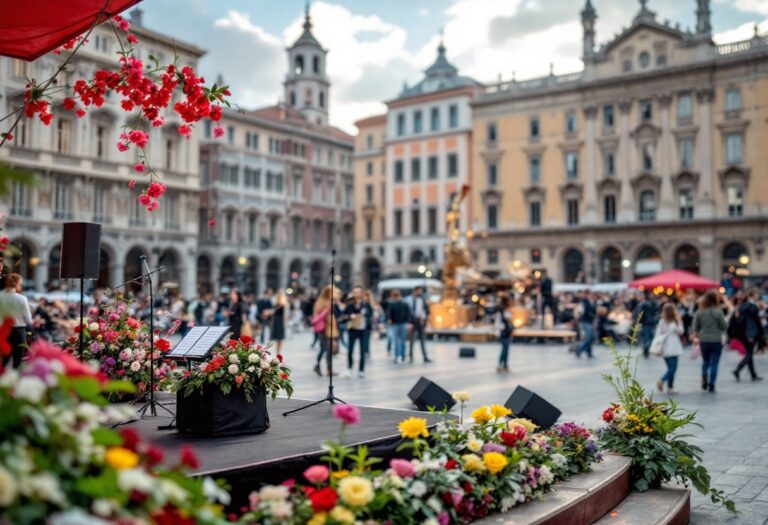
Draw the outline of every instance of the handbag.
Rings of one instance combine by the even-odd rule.
[[[700,343],[695,343],[692,348],[691,355],[691,359],[695,360],[699,358],[701,355],[701,348]]]
[[[253,337],[253,333],[252,326],[250,322],[247,317],[244,314],[243,319],[243,323],[241,329],[241,336],[252,337]]]
[[[324,332],[327,325],[328,312],[328,308],[326,308],[321,311],[317,313],[312,317],[311,322],[312,327],[314,332],[319,334]]]
[[[662,356],[666,342],[668,335],[669,337],[670,332],[667,332],[663,334],[656,334],[653,339],[650,346],[649,353],[656,356]]]

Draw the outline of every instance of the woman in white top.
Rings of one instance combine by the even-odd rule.
[[[660,355],[664,358],[667,368],[665,373],[657,382],[658,391],[663,391],[664,384],[668,383],[668,393],[673,394],[674,377],[677,369],[679,356],[683,353],[682,344],[680,338],[683,333],[683,328],[674,304],[668,303],[663,306],[661,318],[657,326],[655,338],[663,338]]]
[[[12,366],[16,368],[20,367],[24,351],[27,344],[27,330],[32,324],[32,319],[30,307],[27,298],[20,293],[22,289],[22,276],[16,273],[12,273],[7,277],[5,289],[0,294],[0,310],[4,315],[12,317],[14,322],[8,341],[11,347],[11,356],[7,356],[3,358],[3,366],[6,366],[12,355]]]

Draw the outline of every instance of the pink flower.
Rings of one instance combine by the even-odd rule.
[[[304,471],[304,477],[311,483],[315,484],[319,484],[323,483],[328,479],[329,475],[329,470],[327,466],[321,465],[315,465],[308,468]]]
[[[126,40],[132,44],[136,44],[138,43],[138,39],[132,34],[128,34],[126,38],[128,39]]]
[[[127,145],[122,142],[118,142],[117,145],[117,149],[122,152],[124,152],[128,150],[129,149],[128,145]]]
[[[223,137],[225,133],[223,128],[219,127],[215,127],[213,131],[213,134],[215,138],[219,138]]]
[[[217,122],[221,120],[222,116],[222,109],[220,105],[215,105],[211,107],[209,117],[211,120]]]
[[[147,206],[151,203],[151,198],[145,192],[138,197],[138,202],[143,206]]]
[[[133,179],[131,179],[128,184],[129,189],[134,189],[135,187],[135,180]]]
[[[395,473],[400,477],[404,478],[413,477],[415,474],[415,469],[412,463],[408,460],[400,459],[395,458],[390,461],[390,466]]]
[[[86,115],[86,111],[84,109],[80,108],[75,111],[77,118],[82,118]]]
[[[62,103],[63,108],[69,111],[71,111],[75,109],[76,105],[76,103],[74,99],[68,97],[67,96]]]
[[[191,134],[192,128],[185,124],[184,125],[180,125],[178,129],[178,133],[182,136],[186,138],[189,138]]]
[[[147,190],[147,193],[151,198],[156,199],[160,197],[164,194],[166,190],[166,186],[163,184],[158,182],[154,182],[150,184]]]
[[[214,218],[212,217],[211,217],[208,222],[209,226],[215,226],[216,222]]]
[[[360,411],[356,406],[344,404],[334,405],[333,410],[334,416],[344,424],[347,425],[354,425],[358,423],[360,419]]]
[[[165,122],[164,118],[162,117],[158,117],[157,119],[153,120],[152,125],[156,128],[162,126]]]
[[[147,211],[149,212],[153,212],[154,211],[159,207],[159,202],[156,200],[152,200],[147,207]]]
[[[136,145],[140,148],[144,148],[148,144],[149,138],[148,134],[146,132],[139,130],[131,130],[128,134],[128,140]]]

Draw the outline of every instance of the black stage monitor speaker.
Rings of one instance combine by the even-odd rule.
[[[407,395],[420,411],[427,411],[430,407],[439,412],[444,409],[449,410],[455,403],[451,395],[445,390],[432,381],[422,376]]]
[[[81,278],[90,279],[97,279],[99,275],[99,267],[100,247],[101,225],[96,223],[76,222],[63,224],[63,233],[61,247],[60,270],[60,279],[77,279]]]
[[[513,411],[514,417],[527,418],[543,429],[551,427],[557,420],[561,414],[561,411],[544,399],[535,393],[521,386],[517,386],[515,390],[506,402],[505,406]]]
[[[476,355],[476,351],[474,347],[460,347],[459,352],[459,357],[462,358],[474,358]]]

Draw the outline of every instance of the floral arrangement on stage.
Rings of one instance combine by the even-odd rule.
[[[75,355],[79,355],[79,330],[83,329],[84,349],[82,359],[91,363],[109,378],[128,381],[136,386],[137,394],[142,394],[150,385],[150,336],[148,328],[144,323],[130,315],[126,301],[117,301],[105,308],[103,314],[88,318],[82,327],[75,326],[74,333],[67,341],[67,349]],[[170,349],[170,343],[166,339],[156,338],[155,343],[154,362],[155,390],[169,389],[176,364],[171,361],[162,359],[163,354]],[[109,400],[116,401],[124,400],[124,395],[112,394]]]
[[[349,405],[335,405],[333,411],[342,424],[339,440],[324,443],[324,463],[306,469],[303,480],[290,480],[279,486],[266,486],[250,495],[250,511],[242,517],[244,523],[311,525],[349,525],[356,523],[438,524],[465,523],[495,512],[504,512],[521,503],[539,497],[551,489],[556,481],[590,469],[591,464],[602,459],[594,439],[586,429],[572,423],[560,425],[547,432],[536,432],[536,426],[528,420],[511,418],[510,409],[497,405],[479,407],[472,414],[473,420],[466,423],[447,417],[431,430],[424,418],[410,417],[401,422],[398,429],[404,441],[399,450],[409,452],[409,458],[395,458],[383,467],[381,459],[370,457],[365,446],[354,448],[342,444],[345,427],[359,423],[360,414],[357,408]]]
[[[720,504],[735,513],[735,503],[722,491],[711,487],[711,479],[707,470],[701,463],[703,452],[701,448],[685,441],[691,435],[680,433],[686,426],[695,425],[696,413],[682,410],[676,400],[654,401],[636,379],[633,372],[635,363],[639,356],[635,357],[632,352],[637,339],[637,324],[630,337],[630,351],[623,355],[618,353],[612,343],[608,340],[618,372],[617,376],[605,375],[604,379],[614,387],[619,401],[605,409],[601,417],[605,425],[598,433],[601,445],[608,450],[627,456],[632,459],[632,473],[635,489],[642,492],[652,488],[658,488],[673,479],[686,485],[691,484],[700,493],[710,498],[713,503]]]
[[[175,388],[187,397],[195,390],[202,390],[205,385],[216,385],[225,396],[235,389],[243,391],[247,401],[252,402],[259,390],[263,389],[274,399],[280,391],[285,391],[289,398],[293,392],[293,386],[290,377],[290,371],[282,362],[282,355],[273,356],[269,351],[269,347],[255,343],[250,336],[242,336],[238,339],[227,341],[217,346],[211,354],[210,358],[191,370],[185,371]]]
[[[38,341],[31,345],[27,360],[20,370],[7,369],[0,376],[0,434],[4,436],[0,444],[0,522],[24,525],[41,523],[60,524],[85,523],[100,525],[112,523],[195,524],[216,525],[225,524],[220,504],[229,504],[229,494],[210,478],[192,478],[185,474],[197,466],[197,460],[191,450],[183,450],[178,466],[162,467],[163,453],[152,445],[142,442],[133,430],[114,431],[104,427],[136,415],[122,405],[108,405],[106,393],[133,391],[133,385],[123,381],[110,381],[101,373],[50,343]]]

